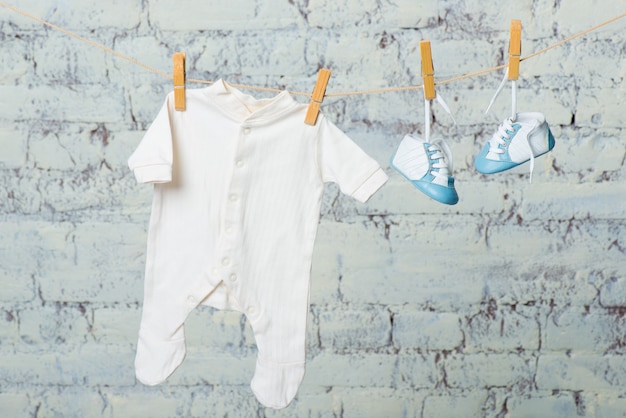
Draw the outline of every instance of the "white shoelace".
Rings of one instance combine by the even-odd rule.
[[[453,166],[451,149],[447,143],[442,138],[433,142],[427,150],[433,154],[429,155],[430,160],[438,160],[430,166],[438,170],[431,170],[430,174],[436,177],[445,177],[447,181],[447,177],[452,175]]]
[[[510,135],[508,132],[513,131],[513,123],[517,117],[517,82],[512,80],[511,92],[512,102],[512,106],[511,117],[506,119],[500,126],[490,141],[490,152],[501,154],[505,152],[497,145],[505,145],[505,139],[510,140]],[[490,102],[488,107],[484,113],[488,113],[498,96],[501,92],[508,78],[508,67],[501,82]],[[529,155],[530,165],[529,182],[532,183],[532,176],[534,169],[534,155],[527,136],[525,143]]]
[[[435,169],[430,171],[430,174],[436,177],[445,177],[446,181],[448,177],[452,175],[452,153],[450,148],[446,142],[442,139],[433,141],[427,151],[434,153],[429,156],[430,160],[439,160],[430,166]],[[425,140],[430,143],[430,134],[431,128],[430,123],[432,114],[431,105],[431,101],[426,99],[425,100]],[[456,125],[456,122],[449,107],[441,95],[437,92],[436,97],[437,101],[450,116]]]
[[[511,92],[512,100],[512,106],[511,119],[515,120],[517,116],[517,82],[514,80],[512,80]],[[485,112],[486,115],[491,108],[497,98],[501,92],[507,80],[508,76],[508,67],[501,82],[490,102]]]
[[[431,100],[424,99],[425,109],[425,128],[424,137],[426,141],[430,140],[431,125],[430,123],[432,115],[431,104]],[[441,95],[437,92],[436,99],[437,101],[450,116],[456,125],[456,121],[453,116],[449,107]]]
[[[505,150],[499,147],[506,145],[506,143],[512,139],[511,134],[513,134],[515,130],[513,126],[514,122],[512,118],[506,118],[499,126],[497,130],[489,141],[489,152],[497,154],[504,154]],[[534,156],[528,137],[526,137],[524,143],[528,151],[530,167],[529,174],[529,182],[532,183],[532,176],[534,169]]]

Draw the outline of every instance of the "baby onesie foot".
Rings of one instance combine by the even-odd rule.
[[[140,332],[137,348],[135,362],[135,370],[137,379],[143,384],[153,386],[161,383],[167,379],[182,362],[185,356],[186,350],[184,334],[174,339],[169,341],[143,335]]]
[[[260,403],[267,407],[278,409],[288,406],[295,396],[304,376],[305,368],[305,363],[278,363],[268,362],[257,359],[256,367],[254,376],[251,382],[251,389]]]

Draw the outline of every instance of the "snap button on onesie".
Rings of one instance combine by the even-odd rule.
[[[180,365],[185,356],[184,323],[189,313],[199,304],[243,312],[250,322],[258,349],[257,365],[250,385],[258,400],[267,407],[282,408],[291,403],[304,376],[305,364],[305,344],[311,260],[325,181],[337,183],[343,193],[364,202],[386,182],[387,176],[377,163],[321,114],[315,127],[303,123],[308,105],[299,104],[285,91],[270,99],[254,99],[220,80],[209,87],[187,91],[187,111],[174,112],[173,93],[169,94],[162,108],[128,162],[139,183],[155,183],[148,235],[143,307],[135,364],[137,379],[148,385],[160,384]]]

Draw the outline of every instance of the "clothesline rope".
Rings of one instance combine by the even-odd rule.
[[[7,8],[14,12],[90,45],[152,72],[169,79],[173,79],[173,75],[152,67],[137,60],[75,33],[35,16],[15,7],[0,1],[0,6]],[[524,61],[544,53],[569,42],[577,38],[585,35],[625,17],[626,13],[621,14],[581,32],[577,33],[562,40],[521,58],[520,61]],[[394,87],[336,93],[328,93],[324,95],[327,97],[336,97],[371,94],[394,92],[423,89],[423,85],[413,85],[415,86]],[[435,85],[441,85],[481,75],[508,67],[506,63],[497,66],[458,76],[448,79],[436,82]],[[238,84],[230,84],[237,88],[273,92],[277,93],[283,91],[282,89]],[[191,83],[212,84],[215,81],[188,78],[187,82]],[[291,91],[289,93],[293,95],[306,96],[310,97],[311,93]]]

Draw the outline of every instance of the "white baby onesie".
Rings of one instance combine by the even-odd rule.
[[[143,310],[135,363],[137,379],[148,385],[160,384],[180,365],[185,355],[184,320],[198,304],[244,312],[251,325],[258,349],[257,364],[251,387],[258,400],[265,406],[282,409],[292,401],[303,378],[311,260],[318,223],[324,182],[336,182],[344,194],[364,202],[386,182],[387,176],[377,163],[321,114],[315,127],[304,124],[307,105],[297,104],[286,90],[271,99],[256,100],[220,80],[208,88],[187,90],[187,111],[174,111],[172,92],[128,162],[139,183],[155,183],[148,237]]]

